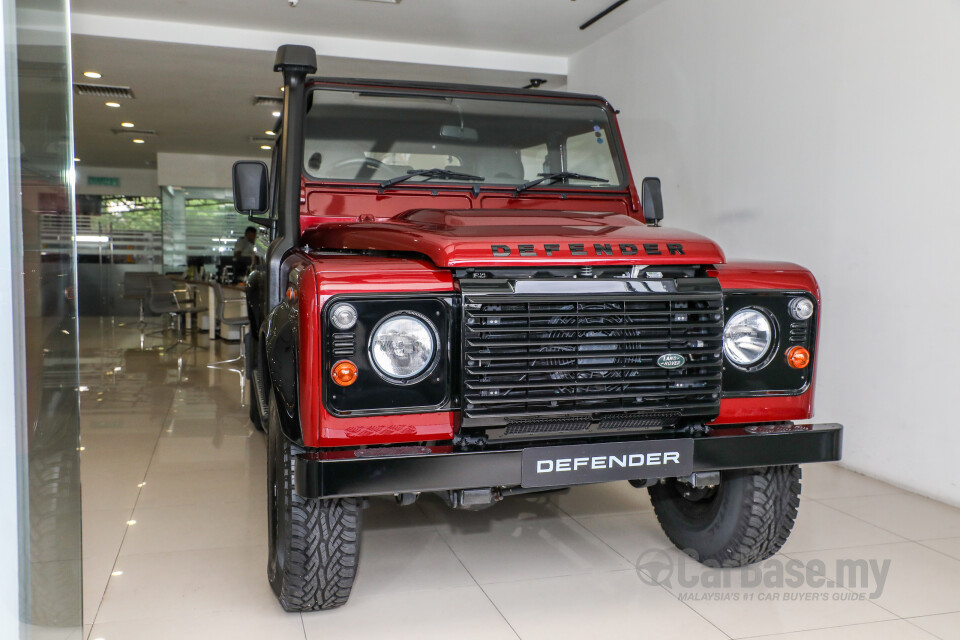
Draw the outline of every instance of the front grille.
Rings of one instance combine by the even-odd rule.
[[[563,281],[488,281],[480,283],[461,281],[463,296],[463,396],[462,415],[464,427],[514,424],[524,419],[547,420],[571,426],[584,419],[605,423],[605,428],[646,428],[676,424],[680,419],[714,417],[719,411],[721,376],[722,294],[717,280],[702,278],[654,281],[574,281],[565,286]],[[679,354],[686,360],[679,368],[667,369],[657,363],[664,354]]]
[[[656,412],[644,413],[639,416],[632,416],[606,417],[601,420],[598,426],[601,430],[628,429],[656,429],[675,424],[680,417],[680,411],[665,411],[661,412]]]
[[[640,414],[640,417],[634,416],[605,417],[598,422],[589,418],[565,419],[561,418],[547,419],[530,419],[509,422],[503,431],[503,437],[526,435],[551,435],[570,434],[583,435],[622,430],[639,431],[651,431],[674,425],[679,417],[679,412],[667,411],[669,412],[655,412]]]
[[[551,434],[571,432],[580,432],[589,430],[592,424],[590,419],[581,419],[579,420],[535,420],[519,421],[508,425],[505,430],[505,434],[509,436],[516,435],[545,434]]]

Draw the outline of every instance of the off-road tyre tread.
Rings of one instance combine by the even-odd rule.
[[[359,554],[359,540],[360,508],[359,500],[352,498],[326,500],[304,499],[295,495],[291,510],[292,535],[279,600],[286,611],[310,611],[331,609],[341,606],[347,602],[355,579]]]
[[[250,402],[249,417],[251,422],[256,430],[262,432],[265,430],[258,407],[258,402],[255,396],[252,397]],[[253,393],[257,393],[254,390]]]
[[[264,383],[265,382],[263,373],[259,371],[257,362],[253,360],[250,354],[254,350],[248,349],[247,369],[251,383],[249,416],[256,430],[264,432],[267,420],[263,419],[268,412],[268,408],[265,399],[267,394]],[[251,339],[251,336],[247,335],[248,343]]]
[[[283,565],[271,579],[271,584],[282,607],[289,612],[315,611],[331,609],[344,605],[348,599],[356,576],[359,560],[362,504],[359,498],[321,499],[302,498],[293,489],[293,460],[300,449],[291,443],[281,433],[267,435],[281,440],[283,453],[282,460],[286,497],[290,501],[288,514],[290,529],[289,546],[286,550]],[[281,428],[273,420],[276,409],[271,406],[269,430]]]
[[[670,503],[678,497],[670,496],[670,490],[662,484],[650,486],[649,491],[654,511],[666,535],[674,545],[701,563],[723,567],[742,567],[768,559],[777,553],[788,539],[798,512],[801,487],[801,471],[798,465],[785,465],[750,469],[738,472],[724,472],[721,482],[741,474],[745,487],[733,509],[721,510],[716,518],[736,517],[737,521],[733,534],[723,543],[720,552],[705,553],[700,549],[692,548],[682,529],[676,527],[675,509]]]

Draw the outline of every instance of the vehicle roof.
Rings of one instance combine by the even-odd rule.
[[[327,83],[347,85],[374,86],[396,89],[412,89],[442,91],[471,92],[552,98],[575,99],[599,101],[609,104],[607,100],[601,96],[590,94],[570,93],[572,92],[497,86],[431,82],[360,78],[327,77],[316,76],[307,78],[307,83]]]

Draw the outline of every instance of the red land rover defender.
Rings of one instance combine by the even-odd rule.
[[[233,168],[236,208],[272,232],[267,260],[247,281],[251,331],[246,360],[253,393],[251,419],[268,436],[269,579],[284,609],[298,611],[332,608],[346,603],[357,570],[363,497],[388,494],[409,505],[423,492],[438,492],[454,508],[482,508],[514,495],[623,479],[648,490],[658,518],[670,541],[700,561],[735,567],[765,559],[782,547],[797,514],[801,463],[838,460],[843,427],[795,423],[812,418],[820,299],[812,273],[791,263],[728,262],[717,244],[697,234],[662,227],[659,180],[634,185],[612,107],[601,97],[535,90],[307,77],[316,71],[316,54],[308,47],[286,45],[278,51],[275,69],[284,75],[284,105],[270,171],[260,162],[240,162]]]

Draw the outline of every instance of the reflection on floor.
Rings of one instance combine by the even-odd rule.
[[[405,508],[388,499],[373,499],[365,515],[361,569],[350,603],[337,611],[299,615],[281,611],[266,581],[265,440],[249,423],[238,372],[208,369],[206,362],[236,356],[238,344],[194,338],[199,349],[179,357],[156,348],[174,343],[172,336],[141,339],[135,324],[89,318],[81,324],[83,494],[85,623],[89,638],[108,640],[368,638],[620,638],[691,639],[776,637],[785,639],[960,639],[960,511],[828,464],[804,468],[803,500],[796,529],[784,551],[752,574],[705,569],[677,555],[660,531],[645,493],[624,483],[577,488],[566,494],[512,499],[482,512],[451,511],[430,497]]]

